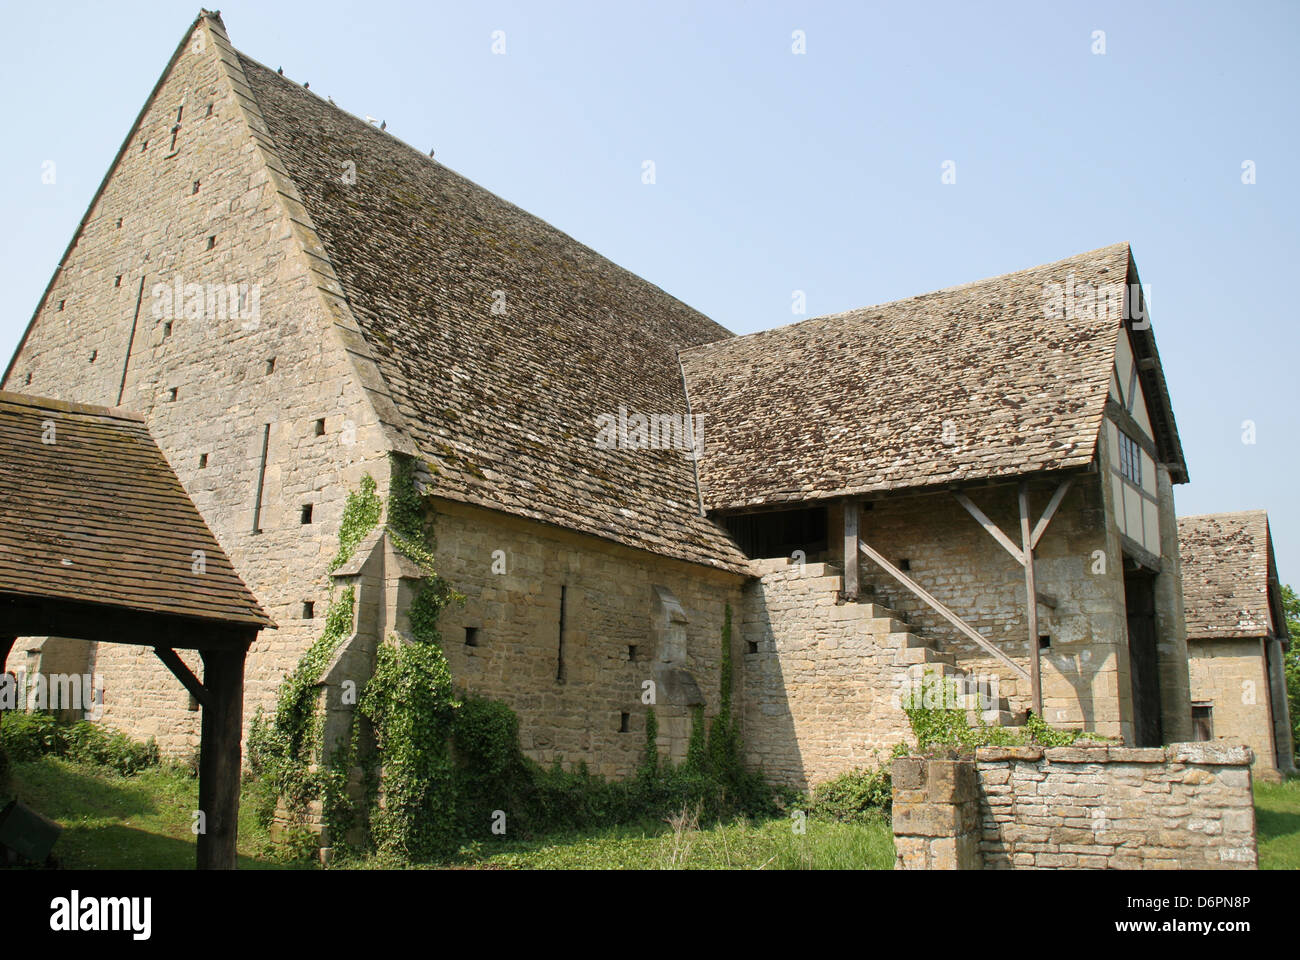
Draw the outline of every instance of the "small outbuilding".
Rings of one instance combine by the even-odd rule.
[[[1255,753],[1255,776],[1270,779],[1296,770],[1283,660],[1290,643],[1266,511],[1257,510],[1178,518],[1194,731],[1198,740],[1237,737],[1251,746]]]
[[[118,410],[0,392],[0,649],[0,664],[4,664],[17,637],[35,636],[148,646],[184,685],[202,709],[197,862],[200,868],[234,868],[241,762],[240,748],[245,655],[261,629],[274,626],[232,566],[139,416]],[[177,651],[195,651],[202,666],[201,681]]]

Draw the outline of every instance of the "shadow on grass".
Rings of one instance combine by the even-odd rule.
[[[196,866],[196,842],[136,828],[118,825],[74,826],[64,830],[53,851],[62,869],[161,869],[192,870]],[[237,859],[238,869],[284,869],[286,865],[241,854]]]
[[[47,761],[36,761],[14,765],[12,794],[25,804],[48,818],[58,821],[89,818],[142,816],[157,813],[157,806],[150,792],[137,783],[123,778],[109,778],[70,764]]]

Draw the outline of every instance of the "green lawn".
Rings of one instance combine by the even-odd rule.
[[[1300,869],[1300,779],[1292,779],[1282,784],[1256,783],[1254,787],[1259,851],[1259,865],[1261,869]]]
[[[152,767],[132,777],[123,777],[104,767],[80,765],[54,757],[13,765],[13,792],[23,803],[64,827],[53,852],[63,868],[191,869],[195,866],[196,840],[191,828],[193,812],[197,809],[198,781],[187,770],[173,766]],[[241,803],[238,865],[242,870],[286,866],[270,856],[269,840],[252,815],[253,803]]]
[[[584,835],[553,836],[533,841],[485,842],[474,847],[467,865],[490,869],[718,869],[824,870],[892,869],[895,857],[891,827],[883,819],[863,825],[807,821],[805,834],[795,834],[791,820],[775,819],[756,823],[743,821],[696,830],[675,830],[667,824],[615,828]]]
[[[891,829],[884,819],[863,825],[807,821],[805,834],[796,834],[789,819],[775,819],[761,822],[742,821],[695,830],[660,822],[524,841],[508,837],[471,844],[452,866],[477,869],[890,869],[894,855]],[[195,840],[190,819],[197,806],[197,781],[184,769],[168,766],[151,768],[133,777],[123,777],[103,768],[49,758],[13,766],[14,792],[28,805],[64,826],[54,853],[65,868],[191,869],[195,861]],[[1300,869],[1300,779],[1283,784],[1255,784],[1260,869]],[[256,822],[250,796],[240,805],[239,866],[243,869],[298,867],[275,856],[265,831]]]

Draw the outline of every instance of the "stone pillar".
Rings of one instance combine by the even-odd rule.
[[[980,845],[981,831],[975,764],[972,760],[902,758],[894,761],[892,771],[893,796],[892,815],[896,852],[895,869],[982,869],[983,861]]]
[[[1295,773],[1294,747],[1288,695],[1284,672],[1284,652],[1279,638],[1273,637],[1265,639],[1266,661],[1272,707],[1272,715],[1279,773],[1287,774]]]

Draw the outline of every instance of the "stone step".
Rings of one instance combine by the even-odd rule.
[[[907,669],[907,677],[914,679],[922,678],[929,674],[943,678],[966,678],[968,675],[965,670],[950,663],[944,662],[929,662],[909,665]]]
[[[904,646],[899,648],[895,662],[899,664],[925,664],[930,663],[950,665],[955,666],[955,659],[952,654],[943,653],[928,645],[919,646]]]
[[[908,624],[893,617],[880,617],[867,621],[867,631],[876,636],[883,634],[890,635],[908,633],[913,632],[913,628]]]

